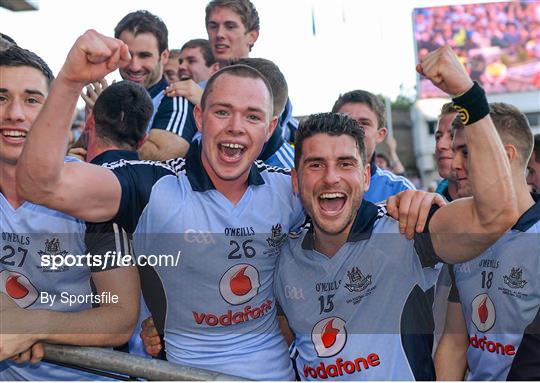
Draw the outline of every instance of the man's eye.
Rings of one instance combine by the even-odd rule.
[[[262,119],[259,116],[255,115],[249,115],[248,118],[250,120],[255,121],[259,121]]]
[[[38,99],[34,98],[28,98],[27,101],[27,103],[32,104],[38,104],[40,103]]]

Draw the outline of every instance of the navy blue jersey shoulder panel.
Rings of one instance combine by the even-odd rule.
[[[429,224],[433,216],[439,207],[434,204],[429,212],[424,231],[423,233],[415,233],[414,238],[414,246],[423,267],[433,267],[442,260],[436,255],[431,238],[429,231]]]
[[[423,290],[417,285],[415,285],[408,297],[403,310],[401,320],[401,337],[403,348],[413,373],[416,380],[425,381],[423,380],[431,381],[435,380],[435,371],[432,358],[434,323],[432,309],[428,298]]]
[[[519,219],[512,229],[521,231],[525,232],[532,226],[537,222],[540,221],[540,194],[531,194],[535,202],[535,204],[526,211]]]
[[[139,218],[148,202],[153,186],[163,177],[169,175],[175,175],[174,171],[167,165],[163,163],[150,161],[126,161],[122,160],[115,163],[101,165],[112,170],[120,182],[122,190],[122,195],[119,209],[113,221],[119,223],[127,232],[132,233],[135,231]]]
[[[449,294],[448,299],[449,302],[458,303],[460,303],[459,292],[456,285],[454,269],[454,265],[449,265],[449,268],[448,268],[451,280],[451,285]]]
[[[513,381],[540,381],[540,307],[532,323],[526,328],[520,345],[514,357],[513,362],[506,380]]]

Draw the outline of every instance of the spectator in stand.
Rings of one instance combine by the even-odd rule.
[[[179,65],[180,50],[176,49],[171,49],[169,53],[169,57],[164,66],[164,75],[166,79],[169,84],[174,83],[180,80],[179,73],[179,69],[180,63]]]
[[[331,111],[335,113],[343,113],[354,119],[363,127],[365,134],[366,153],[370,164],[371,177],[369,189],[366,192],[364,197],[367,201],[374,202],[382,201],[404,190],[410,189],[414,190],[416,189],[410,181],[404,177],[396,175],[389,171],[378,168],[375,162],[375,153],[376,145],[382,142],[385,138],[387,134],[385,111],[384,104],[372,93],[362,90],[354,90],[339,96]]]
[[[533,190],[535,192],[540,194],[540,134],[534,135],[534,148],[530,159],[528,163],[527,170],[528,170],[527,177],[527,182]]]

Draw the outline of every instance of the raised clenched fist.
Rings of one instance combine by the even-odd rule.
[[[103,78],[108,74],[120,67],[128,65],[131,58],[127,45],[120,40],[105,36],[93,30],[88,30],[81,36],[77,40],[71,49],[57,78],[81,86],[97,81]]]
[[[444,46],[432,52],[422,58],[416,68],[419,73],[429,79],[433,84],[446,93],[454,97],[463,94],[472,87],[473,82],[456,55],[449,46]]]

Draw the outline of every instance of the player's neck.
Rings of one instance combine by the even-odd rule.
[[[453,181],[448,180],[448,193],[452,199],[453,200],[460,198],[458,194],[457,185],[457,183]]]
[[[24,203],[24,200],[19,197],[16,190],[15,165],[1,163],[0,168],[0,190],[5,198],[14,209],[16,209]]]
[[[526,183],[525,179],[522,179],[521,182],[514,182],[516,192],[516,196],[518,203],[519,215],[521,216],[535,204],[535,202],[531,195],[529,191],[528,185]]]
[[[319,229],[315,228],[314,231],[314,246],[315,250],[331,259],[346,242],[348,237],[349,231],[345,230],[337,234],[329,234],[325,233]]]

